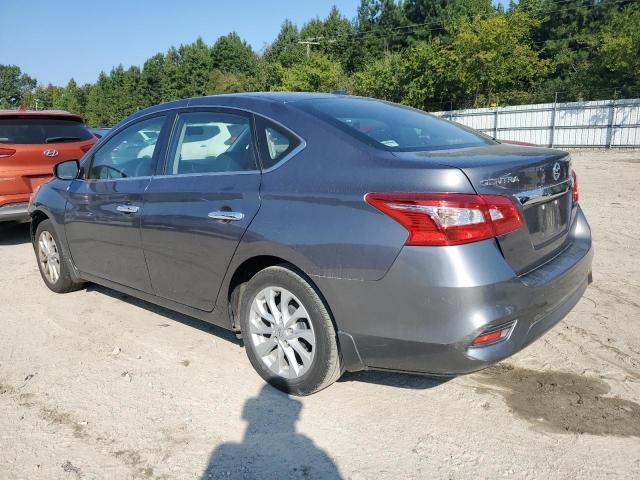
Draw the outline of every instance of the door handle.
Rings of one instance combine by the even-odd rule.
[[[129,214],[136,213],[140,210],[138,206],[126,205],[120,205],[118,206],[117,207],[117,211]]]
[[[208,214],[208,217],[215,220],[230,221],[238,221],[244,219],[244,214],[240,212],[226,211],[215,211]]]

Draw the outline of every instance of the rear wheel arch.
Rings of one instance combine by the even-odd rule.
[[[233,330],[240,332],[239,320],[236,315],[239,309],[241,295],[244,287],[256,274],[265,269],[274,266],[281,266],[292,270],[303,278],[315,291],[322,301],[330,316],[337,333],[338,329],[330,307],[325,297],[319,288],[309,275],[302,269],[293,263],[280,257],[268,255],[262,255],[249,258],[243,261],[235,270],[230,280],[226,298],[228,302],[230,316]]]
[[[329,308],[318,289],[308,276],[288,263],[280,263],[258,271],[246,284],[246,289],[239,299],[239,318],[240,330],[245,333],[244,346],[250,362],[263,379],[280,389],[296,395],[307,395],[323,389],[337,380],[344,370],[337,329]],[[255,306],[257,299],[267,302],[265,294],[271,299],[260,308]],[[298,317],[290,317],[293,323],[289,323],[288,316],[294,311],[301,312]]]

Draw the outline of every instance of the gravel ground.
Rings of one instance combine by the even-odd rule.
[[[417,376],[369,372],[347,375],[332,387],[308,398],[291,398],[263,384],[232,334],[98,286],[66,295],[54,295],[41,283],[25,226],[0,226],[0,478],[57,479],[337,478],[353,479],[472,478],[640,478],[640,223],[637,216],[640,152],[588,152],[574,153],[581,190],[581,202],[592,225],[596,251],[593,283],[571,314],[541,339],[509,360],[482,372],[444,382]]]

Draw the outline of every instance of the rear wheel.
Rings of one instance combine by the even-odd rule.
[[[259,272],[248,282],[240,301],[240,321],[246,351],[250,361],[259,374],[267,381],[281,390],[298,395],[308,395],[327,387],[340,377],[341,366],[335,329],[327,309],[316,291],[302,275],[287,266],[273,266]]]
[[[75,282],[71,277],[66,256],[60,246],[59,240],[54,230],[50,220],[45,220],[38,225],[34,239],[34,247],[38,262],[38,265],[42,278],[49,289],[57,293],[65,293],[79,289],[83,287],[84,283]]]

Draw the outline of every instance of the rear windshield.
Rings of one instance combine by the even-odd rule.
[[[83,123],[77,120],[60,118],[0,118],[0,143],[21,144],[36,144],[59,143],[82,141],[91,139],[93,136]]]
[[[491,144],[491,140],[467,128],[411,108],[376,100],[349,97],[298,101],[295,105],[305,111],[330,122],[343,129],[352,135],[376,146],[393,151],[408,151],[431,150],[468,147]]]

